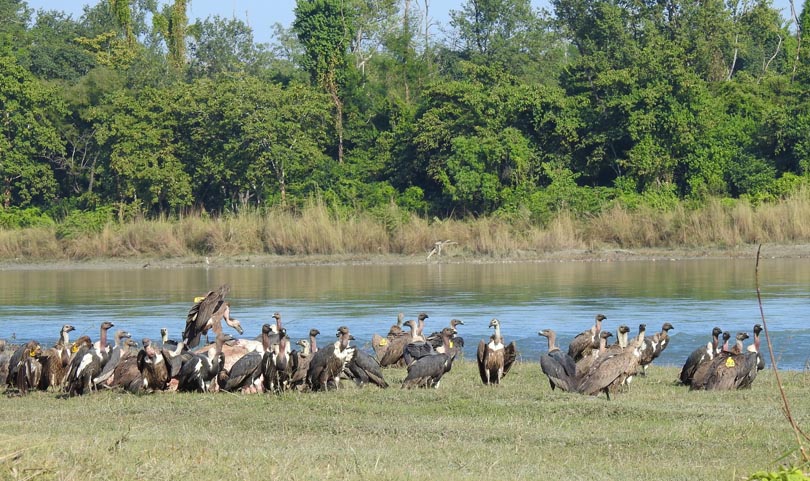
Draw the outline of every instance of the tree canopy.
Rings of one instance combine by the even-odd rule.
[[[111,208],[144,216],[178,214],[192,208],[218,213],[249,207],[285,206],[293,209],[315,196],[326,200],[336,209],[370,209],[394,203],[406,210],[437,216],[528,213],[542,223],[562,209],[585,214],[615,203],[646,199],[665,207],[666,199],[702,202],[711,197],[745,197],[757,203],[784,196],[810,181],[810,53],[802,37],[809,14],[802,9],[796,21],[783,18],[768,0],[718,1],[551,0],[552,12],[534,10],[528,0],[464,0],[441,33],[425,20],[428,14],[413,0],[297,0],[292,26],[272,25],[276,34],[271,45],[255,43],[251,27],[239,20],[215,17],[188,22],[188,0],[103,0],[87,6],[78,19],[57,11],[32,11],[23,0],[0,0],[0,83],[0,196],[4,209],[35,207],[56,217],[72,209]]]

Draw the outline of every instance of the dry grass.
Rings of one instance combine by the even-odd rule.
[[[423,255],[439,240],[452,240],[451,253],[460,256],[510,257],[563,250],[597,248],[686,248],[703,247],[728,248],[757,243],[806,243],[810,241],[810,191],[801,191],[786,200],[756,207],[745,201],[711,200],[695,211],[682,204],[669,211],[642,208],[632,211],[617,204],[590,218],[578,219],[562,212],[544,227],[521,221],[511,221],[495,216],[462,220],[450,219],[428,219],[406,214],[393,207],[383,214],[359,213],[338,217],[321,204],[310,205],[298,213],[276,208],[266,213],[252,212],[212,219],[196,214],[176,219],[140,220],[124,224],[110,224],[99,233],[88,233],[73,239],[58,241],[55,228],[35,228],[0,232],[0,260],[79,259],[126,257],[170,258],[200,255],[247,255],[251,254],[290,255]]]
[[[504,479],[629,480],[740,480],[758,469],[774,469],[779,457],[794,448],[788,424],[783,419],[771,372],[763,371],[751,390],[730,392],[692,392],[672,384],[677,369],[653,367],[648,378],[635,380],[629,392],[616,395],[613,401],[551,391],[536,362],[519,364],[498,389],[482,386],[471,361],[456,364],[437,390],[366,389],[347,388],[327,393],[290,393],[283,395],[184,394],[172,393],[136,396],[108,391],[74,399],[60,399],[53,393],[34,393],[24,398],[0,398],[0,479],[76,480],[81,479],[129,480],[156,476],[167,479],[296,479],[307,480],[368,479],[481,479],[490,474]],[[783,375],[800,425],[810,424],[810,381],[800,372],[788,372]],[[396,386],[405,374],[403,370],[388,370],[385,377]]]

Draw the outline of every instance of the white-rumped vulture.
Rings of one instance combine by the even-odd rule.
[[[481,340],[478,347],[477,354],[477,359],[479,371],[482,382],[486,385],[497,385],[505,377],[515,360],[517,355],[516,343],[513,341],[508,345],[504,345],[503,338],[501,334],[500,323],[499,319],[493,318],[488,327],[495,329],[495,333],[490,337],[490,341]]]
[[[568,354],[561,351],[555,344],[556,336],[555,331],[548,329],[544,329],[537,334],[548,338],[548,352],[540,356],[540,364],[542,372],[548,377],[551,389],[559,388],[566,392],[575,392],[577,383],[576,365],[573,360]]]
[[[693,377],[696,371],[701,364],[712,360],[717,353],[719,345],[719,337],[722,333],[722,329],[718,327],[714,327],[711,334],[712,338],[707,344],[696,349],[692,352],[686,360],[679,374],[679,380],[682,385],[691,385]]]
[[[599,345],[599,334],[601,330],[602,321],[607,318],[602,314],[596,314],[594,326],[587,330],[579,334],[573,339],[569,345],[568,354],[575,362],[585,356],[589,355],[593,349],[597,349]]]

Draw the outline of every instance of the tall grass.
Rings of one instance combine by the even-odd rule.
[[[520,480],[741,480],[759,469],[776,469],[781,455],[793,449],[789,429],[779,408],[772,372],[762,371],[750,391],[694,392],[673,384],[678,369],[652,366],[647,378],[634,380],[629,391],[615,395],[612,400],[551,391],[536,362],[517,363],[499,388],[482,386],[474,362],[457,362],[438,389],[405,391],[397,387],[405,374],[403,369],[385,371],[385,377],[395,386],[385,390],[349,386],[333,392],[256,395],[162,393],[140,396],[104,391],[79,398],[61,399],[54,393],[35,392],[23,398],[0,398],[0,479],[64,480],[197,479],[398,480],[431,479],[451,480],[496,478]],[[799,371],[783,375],[800,424],[810,421],[810,385]]]
[[[218,255],[226,256],[259,254],[283,256],[324,255],[371,256],[378,255],[424,255],[431,249],[436,241],[454,240],[447,253],[452,256],[524,257],[562,250],[627,248],[728,248],[757,243],[810,243],[810,192],[803,190],[782,201],[754,206],[744,200],[712,199],[699,208],[691,208],[684,202],[666,211],[643,206],[633,210],[616,203],[593,216],[578,218],[562,211],[543,227],[527,221],[494,216],[466,219],[428,219],[400,211],[395,205],[379,211],[336,215],[322,204],[314,203],[296,212],[276,208],[266,212],[251,211],[215,218],[199,215],[187,215],[177,219],[138,220],[126,223],[108,223],[99,233],[89,230],[68,238],[58,239],[58,226],[0,231],[0,260],[33,260],[147,257],[160,258]]]

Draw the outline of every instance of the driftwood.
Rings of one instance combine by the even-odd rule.
[[[427,256],[428,261],[435,253],[437,257],[441,255],[442,250],[445,246],[453,244],[457,244],[456,242],[449,240],[443,241],[438,241],[434,243],[434,247]]]

